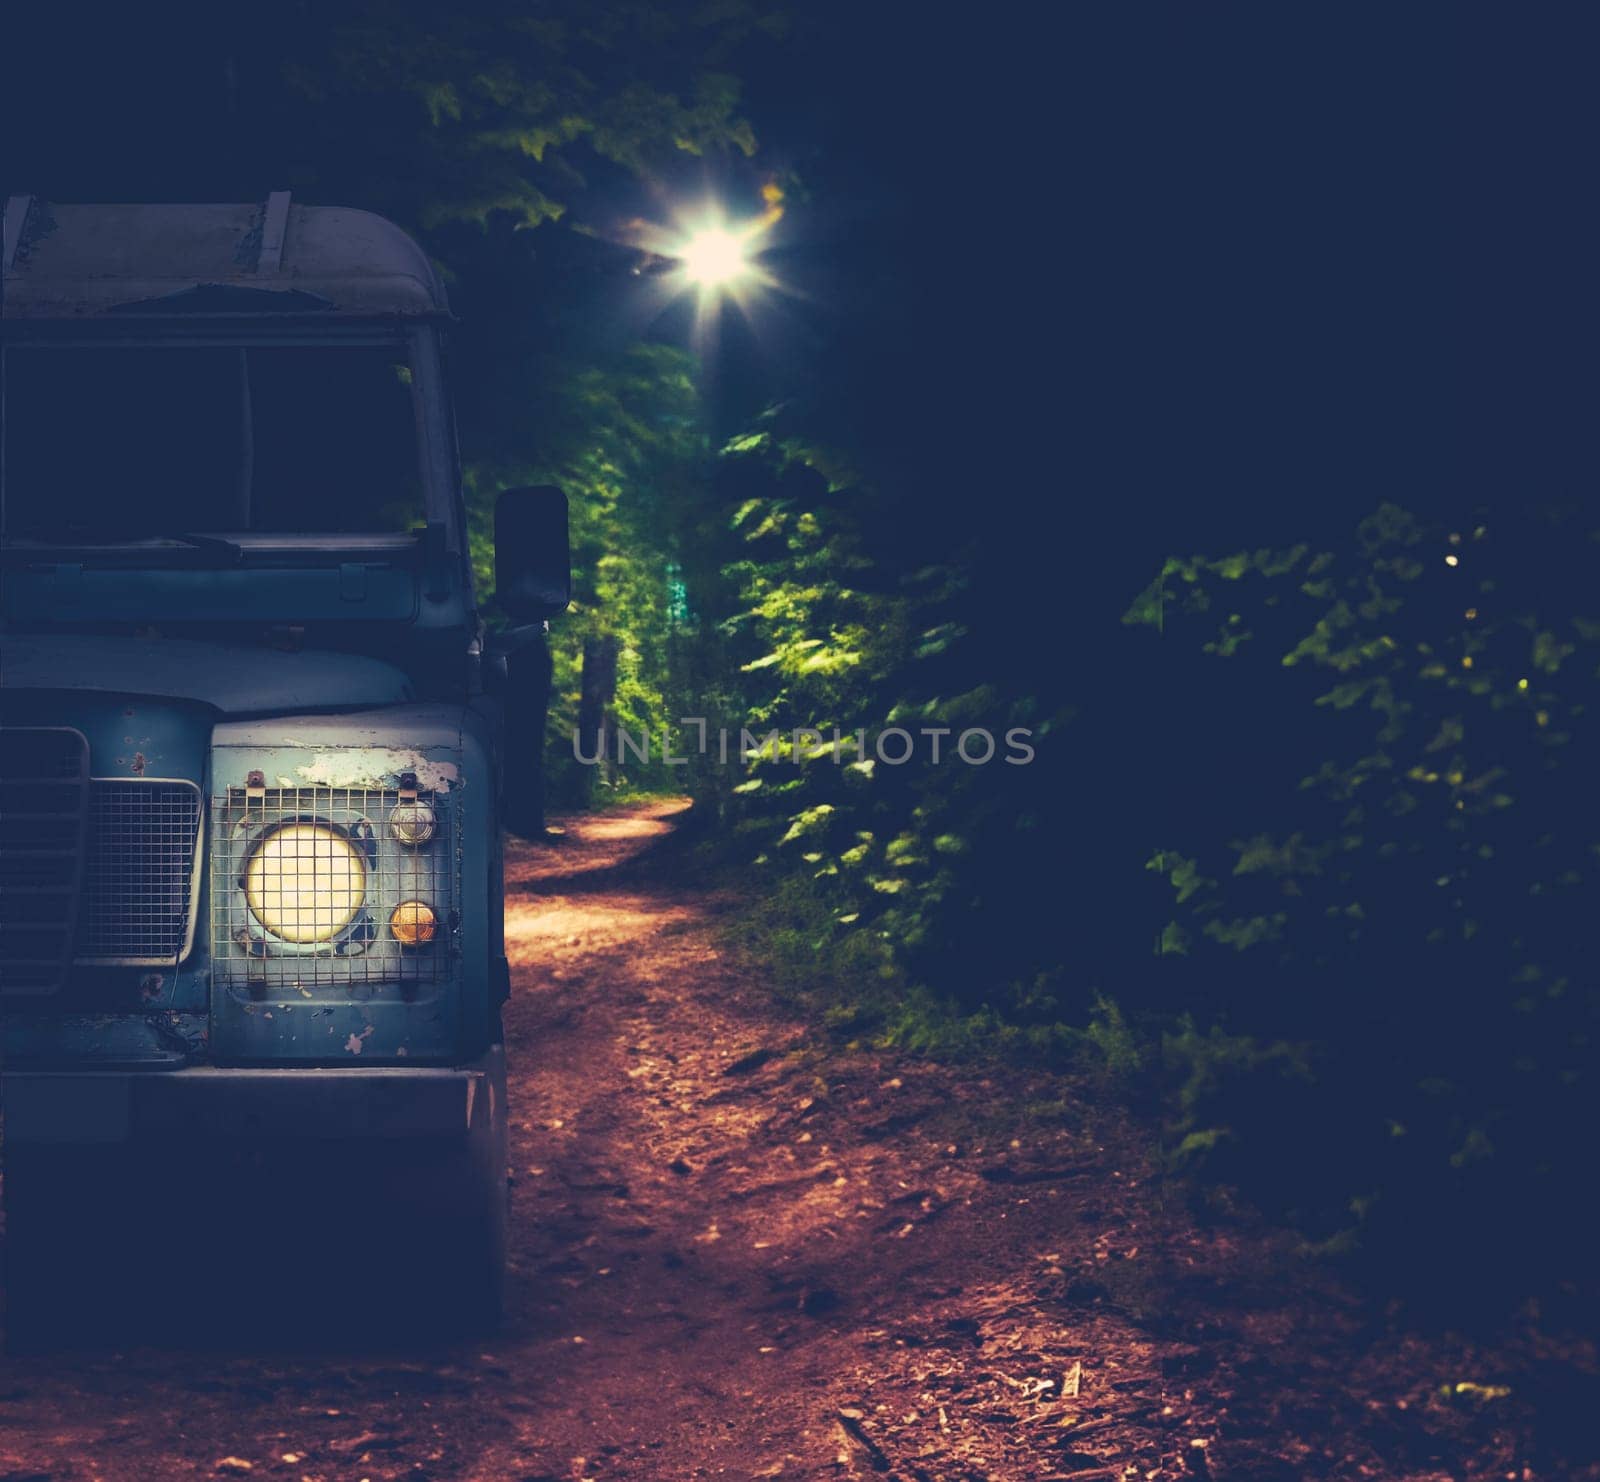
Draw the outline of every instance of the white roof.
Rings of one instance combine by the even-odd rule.
[[[238,319],[281,314],[345,318],[412,318],[448,315],[447,297],[429,258],[412,238],[385,218],[357,209],[296,205],[284,191],[253,205],[71,205],[13,196],[4,215],[4,317],[8,319],[80,319],[144,315]]]

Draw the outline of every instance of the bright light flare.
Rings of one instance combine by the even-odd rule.
[[[627,242],[648,255],[648,265],[634,270],[654,278],[660,309],[684,297],[693,301],[692,340],[697,353],[708,354],[725,315],[735,314],[751,322],[775,295],[790,296],[791,291],[775,276],[766,258],[773,245],[773,231],[784,215],[782,190],[770,182],[760,193],[765,210],[753,215],[730,215],[718,201],[703,198],[696,206],[669,211],[665,221],[636,220],[626,225]]]
[[[679,253],[684,273],[690,282],[702,289],[714,289],[726,286],[745,278],[752,272],[753,266],[748,255],[746,238],[721,226],[713,226],[695,232],[684,243]]]

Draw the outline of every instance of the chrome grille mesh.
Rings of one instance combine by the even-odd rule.
[[[446,980],[457,946],[458,830],[451,796],[378,789],[307,787],[231,790],[213,797],[210,879],[213,971],[219,983],[263,994],[311,994],[320,984],[354,989],[381,983],[412,985]],[[391,921],[398,906],[419,901],[432,909],[435,923],[431,940],[408,944],[396,937]],[[414,810],[418,804],[433,811],[434,834],[418,847],[404,846],[394,838],[390,820],[396,809]]]
[[[197,786],[185,781],[96,779],[91,786],[89,834],[77,952],[80,961],[155,964],[176,962],[186,951],[193,928],[193,905],[202,798]]]

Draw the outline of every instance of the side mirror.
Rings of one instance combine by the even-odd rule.
[[[498,497],[495,510],[495,572],[498,601],[515,622],[535,622],[554,616],[566,609],[570,599],[570,566],[567,498],[562,490],[549,485],[505,490]]]

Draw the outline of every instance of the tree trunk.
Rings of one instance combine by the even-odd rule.
[[[597,773],[608,782],[612,777],[614,741],[611,735],[611,708],[615,699],[619,642],[615,635],[601,634],[586,638],[583,649],[580,697],[577,721],[577,737],[580,756],[585,760],[600,757],[599,765],[587,768],[590,779]]]

